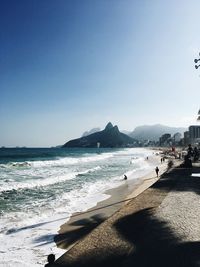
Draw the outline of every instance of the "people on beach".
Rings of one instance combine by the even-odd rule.
[[[199,151],[197,147],[194,147],[193,154],[193,159],[195,163],[199,158]]]
[[[190,143],[188,146],[188,157],[194,156],[193,155],[193,149]]]
[[[53,264],[55,261],[55,255],[53,254],[49,254],[47,258],[48,263],[44,265],[46,266],[43,267],[50,267],[52,263]]]
[[[159,171],[159,168],[157,167],[156,166],[155,171],[158,178]]]
[[[127,177],[124,173],[124,180],[127,180]]]
[[[148,161],[148,156],[146,158]]]
[[[161,158],[161,164],[163,162],[163,158]]]

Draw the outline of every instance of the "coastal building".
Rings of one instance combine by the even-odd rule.
[[[189,141],[192,145],[199,144],[200,142],[200,125],[191,125],[193,126],[189,126]]]
[[[174,134],[173,137],[173,142],[175,145],[179,145],[180,141],[181,141],[181,137],[182,137],[181,133],[178,132]]]
[[[183,144],[184,146],[188,146],[190,142],[189,133],[189,131],[185,131],[184,133]]]
[[[166,146],[171,145],[171,134],[167,133],[165,134],[163,134],[159,139],[160,146]]]

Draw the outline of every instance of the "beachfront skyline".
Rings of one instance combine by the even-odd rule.
[[[0,0],[0,19],[1,27],[0,40],[0,87],[1,91],[0,104],[0,118],[1,122],[0,141],[0,146],[51,146],[63,144],[70,139],[80,137],[83,132],[95,127],[104,128],[108,121],[118,125],[121,130],[132,130],[139,125],[160,123],[171,126],[185,127],[196,123],[196,115],[199,109],[200,89],[200,72],[194,68],[194,58],[198,57],[200,49],[200,38],[198,34],[198,12],[200,8],[200,1],[150,1],[99,1],[84,1],[44,0],[40,1],[28,0]]]

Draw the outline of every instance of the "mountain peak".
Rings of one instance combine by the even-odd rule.
[[[117,125],[116,124],[113,128],[113,129],[115,132],[119,132],[119,129]]]
[[[71,140],[64,144],[63,147],[97,147],[97,143],[100,143],[101,147],[125,147],[134,146],[135,142],[135,140],[128,136],[120,132],[117,125],[113,126],[111,122],[109,122],[106,126],[104,130],[76,139]]]
[[[105,130],[108,130],[113,128],[113,126],[111,122],[110,122],[106,125]]]

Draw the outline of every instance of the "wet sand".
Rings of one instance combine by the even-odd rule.
[[[116,212],[129,201],[133,199],[148,188],[158,180],[155,173],[154,167],[152,167],[152,171],[146,175],[137,179],[130,180],[130,176],[124,183],[124,184],[116,188],[106,191],[105,193],[111,196],[107,199],[98,203],[96,206],[90,209],[85,212],[73,214],[68,222],[67,222],[60,227],[59,233],[54,239],[58,247],[67,250],[71,248],[84,237],[87,235],[95,228]],[[160,176],[167,168],[167,162],[160,164],[160,156],[152,156],[148,159],[153,166],[159,166],[160,171],[159,174]]]
[[[195,177],[191,178],[191,173],[200,173],[199,167],[191,169],[179,168],[181,161],[176,161],[175,168],[169,171],[163,173],[160,179],[150,187],[125,205],[87,235],[71,249],[57,260],[53,266],[60,267],[68,266],[72,267],[105,266],[125,267],[138,266],[145,267],[150,266],[159,267],[161,266],[166,267],[170,266],[175,267],[179,266],[188,267],[196,267],[200,260],[199,251],[200,245],[197,241],[200,237],[200,232],[197,227],[200,218],[199,207],[199,193],[200,179]],[[153,179],[150,177],[143,182],[153,180]]]

